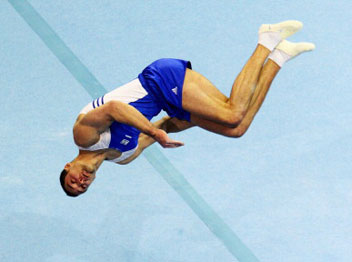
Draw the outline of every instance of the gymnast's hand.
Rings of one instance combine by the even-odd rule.
[[[162,147],[167,148],[174,148],[179,147],[184,145],[185,144],[179,141],[171,140],[173,139],[169,138],[167,134],[164,130],[160,129],[156,129],[155,134],[156,135],[152,136],[154,140],[156,140]]]

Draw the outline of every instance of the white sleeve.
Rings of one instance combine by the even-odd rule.
[[[109,146],[111,139],[111,134],[110,129],[107,129],[106,131],[101,134],[100,135],[99,141],[95,144],[89,147],[86,147],[86,148],[78,146],[79,149],[90,151],[94,151],[102,149],[106,149],[110,147]]]

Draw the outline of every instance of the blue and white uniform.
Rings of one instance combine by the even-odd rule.
[[[178,118],[182,120],[190,121],[190,113],[182,109],[182,91],[186,68],[191,69],[191,63],[187,61],[176,59],[161,59],[154,62],[143,70],[136,79],[96,99],[87,105],[81,110],[80,114],[85,114],[94,109],[110,101],[120,101],[128,104],[134,107],[149,120],[150,120],[162,110],[166,111],[169,116]],[[138,139],[140,131],[134,127],[117,122],[113,122],[109,129],[100,135],[100,140],[95,144],[88,148],[79,147],[80,149],[92,151],[110,148],[117,150],[121,152],[121,156],[110,161],[118,163],[130,157],[136,150],[138,146]]]

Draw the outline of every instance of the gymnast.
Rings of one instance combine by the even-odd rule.
[[[229,137],[237,138],[242,136],[247,130],[261,106],[273,80],[285,62],[306,51],[310,51],[315,48],[314,44],[305,42],[295,43],[284,40],[302,28],[302,22],[291,20],[275,24],[264,24],[260,26],[258,43],[253,53],[235,80],[229,98],[221,93],[207,78],[193,70],[189,61],[174,59],[161,59],[154,62],[145,68],[136,79],[96,99],[83,108],[79,114],[73,128],[74,143],[79,147],[79,154],[75,159],[66,164],[60,176],[60,182],[63,189],[68,196],[74,197],[86,192],[88,188],[95,178],[96,172],[104,160],[111,161],[120,164],[128,164],[139,156],[143,150],[156,141],[164,148],[173,148],[184,146],[182,142],[171,139],[167,133],[179,132],[193,126],[198,126],[212,132]],[[162,109],[169,115],[151,124],[150,119],[159,114]]]

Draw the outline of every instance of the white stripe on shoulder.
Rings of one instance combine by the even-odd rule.
[[[124,85],[119,87],[108,93],[104,96],[104,102],[106,103],[109,101],[115,100],[120,101],[125,103],[129,103],[134,102],[142,98],[148,94],[141,84],[138,78]]]
[[[106,131],[101,134],[100,133],[100,138],[98,142],[95,144],[87,148],[79,147],[79,149],[83,150],[94,151],[102,149],[106,149],[110,147],[109,146],[111,139],[111,134],[110,129],[107,129]]]
[[[111,91],[103,96],[98,98],[94,100],[88,104],[81,110],[79,114],[87,114],[87,113],[95,108],[100,106],[110,101],[120,101],[128,104],[136,101],[144,97],[148,94],[141,84],[138,78],[130,82]]]

